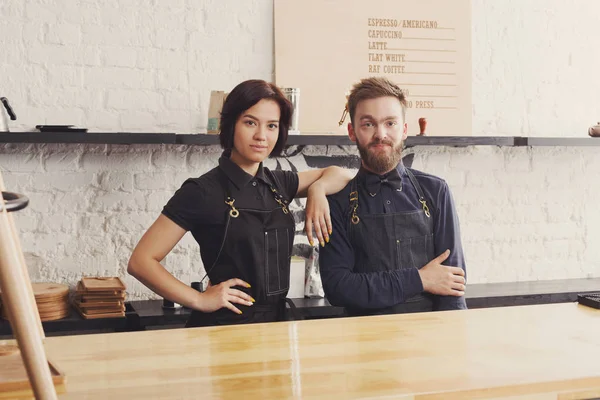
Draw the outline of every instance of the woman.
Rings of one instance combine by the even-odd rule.
[[[236,86],[227,97],[222,109],[220,125],[220,142],[224,150],[219,160],[219,166],[197,178],[186,180],[165,206],[161,214],[140,240],[129,261],[128,272],[161,296],[194,310],[186,326],[203,326],[276,321],[282,319],[290,276],[290,264],[295,225],[287,204],[295,197],[308,197],[306,211],[306,231],[311,243],[313,226],[322,246],[328,241],[331,228],[328,203],[325,196],[341,190],[351,179],[349,171],[336,167],[296,173],[289,171],[271,171],[262,164],[267,157],[280,154],[286,143],[292,112],[292,105],[275,85],[259,80],[248,80]],[[160,263],[189,230],[198,243],[210,284],[206,291],[200,293],[173,277]]]

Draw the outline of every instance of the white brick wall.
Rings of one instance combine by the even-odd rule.
[[[15,216],[30,274],[36,281],[53,280],[74,284],[84,274],[104,274],[125,276],[131,298],[148,296],[149,292],[125,274],[127,262],[133,248],[145,230],[159,214],[164,204],[187,177],[199,175],[211,168],[220,151],[215,147],[160,146],[144,145],[129,146],[107,145],[40,145],[7,144],[0,146],[0,165],[7,189],[27,194],[31,204]],[[163,264],[186,282],[199,278],[203,268],[196,244],[189,234]]]
[[[11,100],[19,118],[12,130],[31,130],[38,124],[80,124],[96,131],[153,131],[200,132],[205,130],[210,89],[229,90],[240,81],[250,78],[272,79],[273,73],[273,0],[219,0],[203,1],[115,0],[111,1],[89,0],[3,0],[0,6],[0,94]],[[565,0],[472,0],[473,38],[473,135],[584,136],[588,126],[600,120],[600,82],[596,72],[600,59],[596,44],[600,3],[596,0],[577,0],[572,4]]]
[[[93,131],[202,132],[206,127],[210,89],[228,90],[241,81],[250,78],[273,79],[273,0],[160,1],[156,0],[3,0],[0,4],[0,95],[9,97],[18,117],[11,130],[31,130],[38,124],[80,124]],[[187,146],[27,145],[1,145],[0,164],[8,189],[28,194],[32,205],[18,214],[17,221],[30,272],[34,280],[53,280],[73,283],[84,274],[125,274],[126,263],[135,243],[185,177],[201,175],[217,163],[218,147]],[[417,148],[414,167],[443,177],[451,184],[461,219],[471,283],[600,276],[600,247],[594,244],[600,236],[600,212],[596,202],[600,197],[600,161],[597,148],[502,148],[480,147],[458,148]],[[473,135],[585,136],[587,127],[600,119],[597,36],[600,1],[577,0],[572,4],[564,0],[473,0]],[[189,234],[165,261],[166,267],[187,283],[200,277],[203,269],[195,242]],[[303,152],[311,155],[354,153],[354,148],[308,147]],[[132,299],[151,295],[138,282],[126,277]],[[300,169],[307,168],[300,156],[293,160]]]
[[[588,127],[600,120],[600,98],[591,94],[600,90],[600,80],[595,72],[600,61],[600,54],[594,49],[598,40],[598,30],[600,2],[593,0],[576,0],[572,3],[565,0],[472,0],[473,34],[473,135],[569,136],[581,136],[586,134]]]
[[[414,166],[445,178],[452,189],[460,217],[471,282],[484,282],[595,277],[600,277],[600,262],[595,260],[600,254],[595,242],[600,236],[600,212],[596,200],[600,194],[600,174],[597,148],[503,148],[482,146],[464,149],[432,148],[419,148]]]
[[[10,125],[12,130],[33,130],[37,124],[74,124],[86,126],[92,131],[201,132],[206,128],[210,90],[229,90],[240,81],[251,78],[272,79],[273,61],[273,15],[272,2],[268,0],[157,1],[88,1],[65,0],[41,1],[3,0],[0,6],[0,95],[8,97],[19,119]]]
[[[151,293],[125,274],[128,258],[138,239],[158,215],[166,202],[187,177],[200,175],[216,165],[220,150],[217,146],[145,145],[41,145],[7,144],[0,147],[0,164],[7,188],[27,194],[31,201],[29,207],[15,214],[31,276],[36,280],[56,280],[73,284],[84,274],[107,274],[124,276],[132,298],[150,297]],[[600,197],[600,185],[590,183],[600,181],[600,161],[595,148],[519,148],[482,146],[469,148],[425,147],[407,150],[416,154],[413,167],[444,177],[452,189],[460,219],[470,283],[600,277],[600,247],[595,244],[600,234],[600,212],[596,202]],[[204,271],[196,243],[189,233],[163,264],[186,283],[199,279]],[[355,147],[316,146],[305,148],[303,154],[356,154]],[[290,159],[302,171],[307,168],[301,155]],[[267,166],[275,167],[275,160],[267,160]]]

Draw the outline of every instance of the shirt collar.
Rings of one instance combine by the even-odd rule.
[[[231,153],[231,149],[226,149],[219,158],[219,166],[231,182],[235,185],[238,190],[240,190],[251,182],[255,177],[269,186],[270,182],[266,176],[262,161],[259,165],[258,171],[255,176],[250,175],[230,159]]]
[[[372,197],[375,197],[378,193],[382,184],[387,184],[398,191],[402,191],[402,179],[406,172],[405,166],[403,164],[401,160],[398,165],[393,169],[385,174],[380,175],[370,172],[361,165],[357,175],[359,181],[363,183]]]

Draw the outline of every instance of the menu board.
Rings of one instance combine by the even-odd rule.
[[[275,44],[275,83],[281,87],[300,88],[299,130],[306,134],[332,133],[345,134],[349,117],[339,126],[346,101],[346,97],[353,84],[363,78],[377,76],[386,77],[401,87],[407,98],[407,121],[409,135],[420,134],[418,118],[427,118],[426,136],[471,136],[471,0],[368,0],[274,0]]]

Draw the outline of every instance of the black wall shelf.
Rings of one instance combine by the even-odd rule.
[[[0,132],[0,143],[41,143],[108,144],[172,144],[195,145],[219,145],[218,135],[204,134],[147,133],[121,132],[89,132],[85,133],[75,132]],[[551,137],[491,136],[409,136],[406,142],[407,147],[422,146],[447,146],[456,147],[479,146],[600,146],[600,138],[582,137],[569,137],[565,138]],[[352,145],[353,143],[345,135],[305,135],[288,135],[288,145]]]

